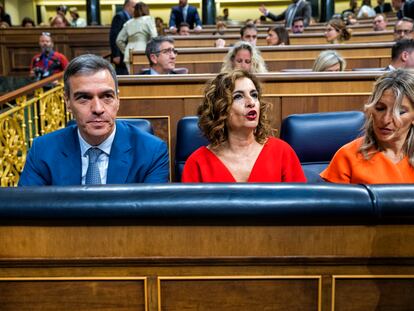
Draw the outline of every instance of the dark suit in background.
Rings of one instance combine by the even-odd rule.
[[[305,1],[299,0],[300,2],[298,5],[297,10],[296,8],[296,3],[294,3],[290,4],[286,10],[279,15],[275,15],[270,12],[265,16],[275,21],[278,21],[285,20],[285,26],[287,27],[291,27],[291,24],[296,17],[302,17],[304,20],[304,26],[306,27],[309,25],[311,17],[312,11],[310,3],[309,3]],[[288,19],[291,13],[295,8],[296,10],[296,11],[291,19],[289,21]]]
[[[374,9],[377,14],[382,13],[387,13],[392,12],[392,8],[390,4],[391,3],[384,3],[384,4],[376,6]]]
[[[115,15],[112,20],[110,32],[109,37],[111,49],[111,62],[113,62],[113,58],[117,57],[121,57],[121,62],[119,65],[115,64],[115,68],[117,75],[129,75],[128,70],[124,62],[124,56],[118,47],[116,43],[116,39],[124,24],[124,23],[130,19],[129,15],[126,11],[122,10]]]
[[[178,27],[182,22],[186,22],[190,25],[190,29],[194,29],[194,24],[201,27],[202,23],[198,13],[197,8],[194,7],[190,5],[188,7],[186,20],[184,21],[182,10],[182,7],[178,6],[174,6],[171,11],[169,23],[169,27],[173,27],[178,28]]]
[[[404,6],[404,17],[408,17],[412,19],[414,19],[414,1],[407,1]]]

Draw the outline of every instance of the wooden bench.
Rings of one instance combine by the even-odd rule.
[[[347,61],[347,69],[363,67],[364,68],[374,68],[385,67],[390,63],[392,42],[387,43],[339,44],[334,45],[330,44],[315,45],[259,47],[262,55],[267,65],[269,71],[278,71],[289,68],[312,68],[314,61],[321,51],[328,49],[336,49]],[[190,73],[216,73],[220,70],[223,60],[229,49],[230,48],[178,48],[179,53],[176,62],[176,67],[184,67],[188,68]],[[132,54],[134,73],[138,73],[144,68],[148,68],[148,60],[143,52],[134,51]]]

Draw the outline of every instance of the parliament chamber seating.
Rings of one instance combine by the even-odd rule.
[[[154,134],[154,131],[152,125],[150,121],[146,119],[134,118],[117,118],[117,120],[126,122],[133,125],[137,127],[141,130],[151,134]],[[70,119],[72,120],[68,121],[67,126],[71,126],[76,124],[76,123],[75,119]]]
[[[201,184],[116,185],[52,187],[0,188],[0,301],[2,310],[183,310],[193,311],[222,310],[256,310],[411,310],[414,285],[414,185],[340,185],[326,184]]]
[[[177,125],[176,147],[175,158],[175,178],[177,181],[181,181],[181,177],[184,166],[187,159],[195,150],[202,146],[208,145],[208,141],[203,135],[198,126],[198,116],[188,116],[180,119]]]
[[[360,111],[342,111],[338,112],[311,113],[299,114],[293,114],[286,117],[282,122],[280,138],[287,142],[295,151],[301,163],[308,182],[316,182],[321,181],[319,174],[322,170],[326,168],[336,151],[341,147],[361,135],[365,119],[364,113]]]

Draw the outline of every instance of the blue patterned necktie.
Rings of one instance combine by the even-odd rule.
[[[98,165],[97,161],[99,157],[102,152],[102,150],[98,148],[89,148],[87,152],[89,161],[88,164],[88,168],[86,174],[85,184],[100,184],[102,183]]]

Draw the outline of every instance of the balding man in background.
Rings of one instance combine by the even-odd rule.
[[[118,75],[128,75],[129,73],[125,63],[124,62],[124,56],[118,47],[116,43],[116,39],[124,24],[128,20],[133,17],[134,12],[134,8],[137,1],[135,0],[125,0],[123,10],[117,13],[113,18],[110,31],[109,38],[111,49],[111,60],[115,65],[115,70]]]

